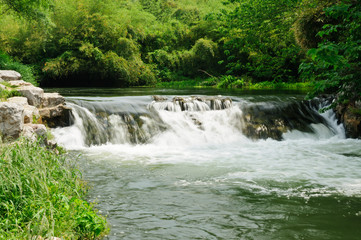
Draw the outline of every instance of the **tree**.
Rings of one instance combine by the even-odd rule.
[[[2,4],[6,6],[5,11],[10,10],[21,16],[30,20],[42,20],[49,21],[48,15],[47,13],[52,4],[52,0],[0,0],[0,4]]]
[[[230,0],[226,3],[235,5],[234,9],[228,12],[224,11],[221,17],[224,23],[220,30],[224,36],[222,40],[225,57],[221,63],[225,65],[227,69],[227,74],[236,75],[246,75],[250,76],[256,81],[293,81],[297,79],[297,75],[298,64],[301,57],[299,53],[300,49],[295,42],[294,36],[291,30],[295,17],[295,9],[298,3],[298,0]]]
[[[321,31],[316,34],[322,39],[317,48],[313,48],[308,51],[309,60],[300,66],[300,71],[304,79],[315,81],[315,90],[309,95],[312,97],[322,93],[330,93],[337,94],[338,98],[338,102],[344,103],[349,102],[352,104],[356,101],[361,99],[361,45],[361,5],[359,0],[348,1],[344,0],[339,3],[334,4],[324,9],[325,16],[331,20],[329,24],[324,24]]]

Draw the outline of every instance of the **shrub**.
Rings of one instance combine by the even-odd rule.
[[[0,69],[3,70],[13,70],[18,72],[22,75],[22,79],[25,81],[32,83],[33,85],[37,85],[37,82],[34,76],[33,70],[32,67],[23,64],[19,62],[15,61],[9,56],[5,53],[1,51],[0,52]]]

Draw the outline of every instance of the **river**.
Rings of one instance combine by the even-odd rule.
[[[55,89],[66,96],[67,105],[73,108],[74,126],[52,130],[56,140],[73,155],[79,155],[78,164],[90,186],[89,200],[97,203],[97,208],[107,217],[111,230],[106,239],[304,239],[360,239],[361,233],[361,140],[345,139],[343,126],[337,124],[332,110],[321,114],[314,108],[299,113],[299,118],[307,118],[310,113],[313,119],[322,119],[305,126],[308,130],[292,129],[282,134],[281,139],[264,138],[254,139],[245,136],[242,130],[245,122],[241,120],[247,108],[276,110],[289,103],[302,101],[304,95],[296,92],[249,92],[196,89],[192,90],[130,89]],[[178,107],[173,101],[175,97],[182,97],[186,107]],[[154,102],[151,95],[160,95],[162,101]],[[219,105],[210,102],[211,96],[216,96]],[[281,115],[288,115],[286,109]]]

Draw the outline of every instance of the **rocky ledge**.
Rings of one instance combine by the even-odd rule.
[[[56,93],[44,93],[44,90],[20,79],[21,75],[14,71],[5,70],[0,70],[0,91],[16,91],[20,96],[13,97],[6,99],[0,99],[0,136],[4,139],[10,140],[15,139],[21,136],[25,136],[34,139],[38,136],[43,136],[45,139],[47,131],[46,126],[51,128],[61,126],[69,126],[71,123],[71,109],[66,106],[64,97]]]
[[[356,101],[358,102],[354,102],[346,104],[339,104],[335,109],[336,114],[338,121],[344,125],[345,129],[346,137],[351,138],[356,138],[361,139],[361,101]]]

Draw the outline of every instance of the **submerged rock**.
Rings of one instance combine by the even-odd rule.
[[[243,113],[243,117],[242,122],[243,128],[242,130],[245,136],[252,139],[264,139],[271,138],[277,140],[281,140],[283,139],[282,135],[288,131],[293,130],[298,130],[304,132],[313,132],[309,124],[316,123],[322,123],[328,125],[325,121],[312,106],[315,103],[308,101],[300,101],[302,102],[285,103],[278,105],[256,105],[242,109]]]
[[[154,108],[158,110],[175,111],[200,111],[221,110],[226,109],[232,107],[232,100],[229,98],[224,98],[220,96],[217,97],[199,96],[184,97],[176,96],[170,101],[166,101],[166,98],[159,97],[156,99],[161,99],[163,100],[155,101],[149,105],[150,108]]]
[[[168,99],[166,97],[158,96],[159,95],[155,95],[151,97],[154,99],[152,100],[157,101],[165,101]]]

